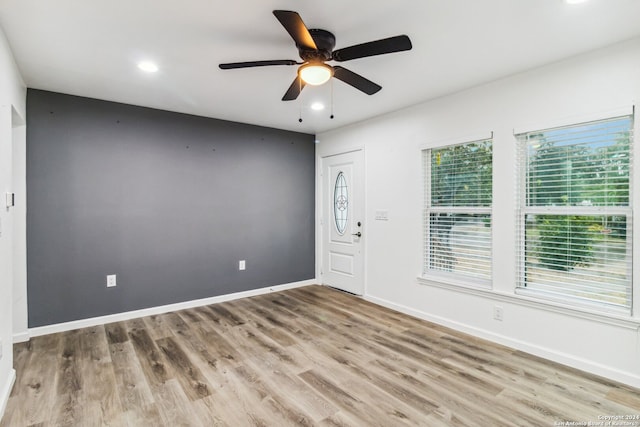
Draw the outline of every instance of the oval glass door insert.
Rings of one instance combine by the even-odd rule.
[[[340,171],[337,176],[334,189],[334,216],[336,229],[340,235],[344,234],[347,226],[348,210],[348,191],[346,179],[342,171]]]

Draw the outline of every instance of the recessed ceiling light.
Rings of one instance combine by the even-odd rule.
[[[325,108],[324,104],[323,104],[319,102],[316,102],[311,105],[311,109],[315,110],[316,111],[320,111],[324,109]]]
[[[588,0],[563,0],[568,4],[578,4],[586,2]]]
[[[149,73],[153,73],[158,71],[158,67],[155,63],[148,61],[142,61],[138,63],[138,68],[144,71]]]

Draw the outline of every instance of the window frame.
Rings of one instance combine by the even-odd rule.
[[[423,176],[423,216],[422,221],[423,233],[422,269],[420,278],[426,280],[435,280],[439,282],[458,286],[489,290],[492,286],[493,273],[493,171],[491,176],[490,197],[490,202],[488,206],[433,206],[432,199],[432,152],[460,146],[489,142],[491,149],[491,164],[493,169],[494,146],[493,133],[483,135],[450,141],[421,149],[421,156]],[[487,215],[489,223],[489,271],[487,277],[476,275],[453,272],[429,268],[432,261],[431,216],[433,214],[450,214]]]
[[[516,271],[515,294],[543,302],[565,305],[579,309],[584,309],[616,316],[634,316],[634,257],[633,244],[636,234],[633,227],[634,211],[634,178],[637,173],[634,160],[634,149],[635,143],[634,132],[636,119],[633,111],[584,120],[527,130],[518,132],[514,131],[514,135],[517,145],[516,153],[517,201],[516,224]],[[543,290],[528,288],[526,275],[527,243],[526,233],[527,217],[531,215],[556,215],[560,217],[577,216],[593,216],[597,217],[624,216],[626,220],[625,247],[627,262],[628,307],[602,301],[599,302],[566,294],[555,296]],[[628,201],[626,205],[602,205],[598,206],[570,205],[547,206],[541,205],[530,206],[529,170],[531,159],[528,140],[525,135],[555,131],[565,128],[577,128],[620,119],[629,119],[629,144],[627,153],[629,164]]]

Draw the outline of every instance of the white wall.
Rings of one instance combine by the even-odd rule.
[[[354,125],[318,135],[317,158],[364,146],[366,163],[366,215],[364,224],[367,280],[365,298],[479,336],[639,387],[640,383],[640,249],[634,255],[635,299],[636,313],[634,318],[612,318],[582,311],[536,303],[515,295],[515,141],[512,130],[530,125],[550,126],[575,122],[612,110],[631,106],[640,99],[640,38],[510,77]],[[434,282],[428,283],[419,281],[422,259],[422,181],[421,150],[455,138],[464,143],[465,136],[482,135],[494,131],[493,290],[484,292],[462,289]],[[636,178],[635,205],[635,223],[640,225],[640,187]],[[374,212],[382,209],[389,210],[389,221],[374,221]],[[494,304],[504,308],[504,320],[500,322],[493,319]],[[640,170],[638,147],[640,137],[636,136],[636,170]],[[640,248],[640,230],[636,226],[635,248]],[[322,200],[318,199],[317,216],[321,216]]]
[[[23,83],[4,34],[0,28],[0,220],[1,224],[0,245],[0,336],[2,355],[0,362],[0,417],[3,413],[15,375],[13,368],[12,348],[13,340],[12,320],[13,314],[13,279],[14,259],[12,254],[14,249],[14,214],[13,209],[7,209],[5,205],[4,196],[6,192],[13,192],[13,145],[24,144],[24,119],[25,115],[26,89]],[[24,217],[16,222],[23,223]]]

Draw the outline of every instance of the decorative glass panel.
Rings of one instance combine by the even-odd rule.
[[[344,234],[347,226],[348,210],[348,191],[346,179],[343,172],[339,172],[336,179],[334,190],[334,216],[336,228],[340,235]]]

